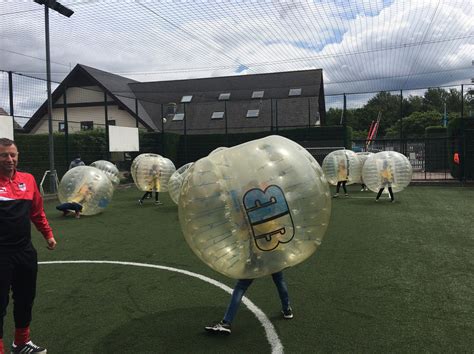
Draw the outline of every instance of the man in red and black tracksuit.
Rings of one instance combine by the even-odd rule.
[[[15,328],[15,338],[11,349],[11,353],[46,353],[46,349],[37,346],[30,339],[30,331],[29,327],[32,317],[32,309],[36,291],[37,270],[38,268],[36,251],[31,242],[31,225],[30,220],[43,235],[49,249],[53,250],[57,244],[45,215],[43,207],[43,202],[34,178],[31,174],[16,171],[18,160],[18,151],[14,142],[10,139],[0,138],[0,354],[4,354],[5,350],[3,340],[3,321],[9,300],[10,288],[12,293]]]

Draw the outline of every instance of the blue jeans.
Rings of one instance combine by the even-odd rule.
[[[223,321],[230,324],[233,320],[236,314],[241,301],[244,294],[253,281],[253,279],[240,279],[237,283],[233,291],[231,300],[224,316]],[[281,301],[282,310],[287,310],[290,306],[288,291],[287,285],[283,278],[283,272],[281,271],[276,273],[272,274],[272,278],[278,291],[279,296]]]

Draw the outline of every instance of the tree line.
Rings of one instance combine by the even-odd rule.
[[[446,104],[447,121],[461,116],[462,98],[461,91],[454,88],[447,90],[440,88],[430,88],[421,96],[408,95],[401,100],[400,95],[383,91],[378,93],[373,97],[361,108],[346,109],[346,122],[353,130],[353,139],[366,139],[371,122],[377,119],[379,112],[381,113],[381,119],[377,137],[394,138],[419,138],[424,136],[427,127],[444,125],[444,113]],[[340,125],[343,110],[339,108],[330,108],[326,114],[326,125]],[[468,100],[464,97],[464,108],[470,108]],[[400,135],[400,125],[403,127]],[[402,115],[402,123],[399,122]]]

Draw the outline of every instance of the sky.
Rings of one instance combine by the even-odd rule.
[[[73,10],[74,14],[69,18],[50,11],[51,65],[53,81],[60,82],[75,65],[79,63],[141,81],[154,81],[314,69],[323,69],[325,95],[387,91],[410,90],[435,86],[469,84],[474,76],[474,0],[316,0],[312,1],[236,0],[162,0],[62,0],[61,3]],[[31,0],[0,0],[0,90],[0,106],[8,105],[7,70],[24,74],[14,80],[17,111],[31,107],[31,100],[41,101],[45,99],[45,84],[28,76],[45,78],[45,51],[44,8]]]

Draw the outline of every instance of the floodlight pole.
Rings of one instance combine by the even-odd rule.
[[[52,115],[52,106],[51,83],[50,53],[49,23],[49,9],[46,5],[44,6],[45,12],[45,32],[46,54],[46,63],[47,85],[47,97],[48,119],[49,152],[50,172],[50,184],[51,192],[54,193],[56,192],[56,174],[54,156],[54,140],[53,136]]]
[[[45,31],[46,61],[47,89],[47,99],[48,121],[49,151],[50,173],[50,187],[52,193],[56,193],[56,174],[54,158],[54,143],[53,134],[52,111],[51,79],[50,45],[49,26],[49,8],[53,9],[64,16],[69,17],[73,14],[73,11],[65,7],[55,0],[34,0],[37,4],[44,5]]]

